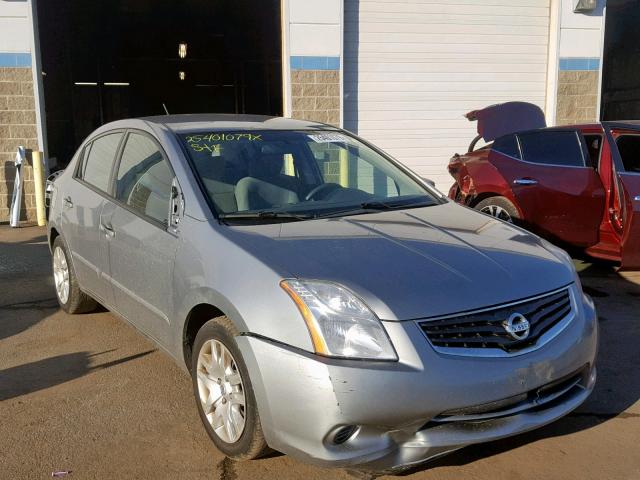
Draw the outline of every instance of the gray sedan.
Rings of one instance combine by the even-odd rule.
[[[514,226],[454,204],[420,178],[375,147],[345,131],[323,124],[279,118],[248,116],[196,115],[123,120],[102,126],[85,140],[65,171],[53,182],[49,231],[56,290],[60,306],[69,313],[89,312],[99,302],[149,336],[192,376],[196,405],[205,428],[218,449],[233,459],[253,459],[272,448],[312,463],[371,471],[399,470],[465,446],[529,431],[560,418],[581,404],[592,391],[596,379],[597,323],[593,302],[584,294],[570,258],[562,250]]]

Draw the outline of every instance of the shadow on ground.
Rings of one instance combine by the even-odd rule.
[[[11,229],[7,227],[0,227],[0,285],[0,341],[18,334],[32,327],[58,308],[51,272],[50,261],[50,255],[47,243],[47,237],[41,233],[43,229]]]
[[[13,229],[3,226],[0,230],[0,318],[0,343],[31,328],[59,310],[52,279],[49,250],[46,236],[41,233],[42,229],[29,228]],[[83,376],[93,371],[112,367],[148,355],[156,350],[149,350],[144,352],[103,363],[96,364],[97,357],[111,351],[94,354],[87,352],[79,352],[55,356],[0,370],[0,401],[39,391]]]
[[[121,364],[146,356],[157,350],[154,349],[100,364],[92,365],[92,359],[109,351],[93,354],[86,352],[79,352],[55,356],[13,367],[0,371],[0,401],[6,400],[38,391],[70,381],[83,376],[93,371],[106,369]]]

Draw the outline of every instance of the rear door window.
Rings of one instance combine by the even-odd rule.
[[[617,145],[625,171],[640,173],[640,135],[621,135],[616,140]]]
[[[123,135],[121,132],[101,136],[92,142],[85,150],[85,157],[78,176],[87,183],[106,193],[109,193],[109,183],[116,153]]]
[[[569,130],[563,131],[555,131],[543,130],[538,131],[522,133],[518,135],[522,154],[522,159],[527,162],[545,165],[581,167],[586,166],[581,142],[577,132]]]

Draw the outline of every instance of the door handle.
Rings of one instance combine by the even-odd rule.
[[[115,236],[115,232],[111,225],[105,225],[105,224],[101,222],[100,225],[100,230],[104,232],[107,238],[112,238]]]
[[[534,179],[530,178],[522,178],[518,179],[514,179],[513,184],[520,185],[534,185],[538,184],[538,181]]]
[[[73,203],[70,196],[67,196],[63,198],[63,202],[64,204],[67,208],[71,208],[73,207]]]

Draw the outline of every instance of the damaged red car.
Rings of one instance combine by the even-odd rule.
[[[477,121],[478,136],[472,141],[467,153],[463,155],[456,154],[451,158],[448,168],[455,181],[448,195],[457,202],[509,222],[517,224],[569,249],[580,249],[590,256],[616,262],[626,269],[640,269],[640,122],[632,121],[600,123],[547,128],[543,112],[535,105],[522,102],[510,102],[470,112],[465,116],[472,121]],[[481,139],[487,144],[478,147]]]

